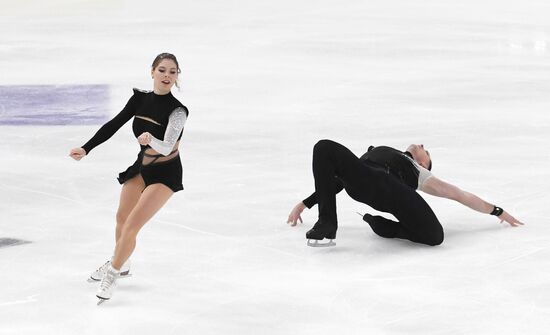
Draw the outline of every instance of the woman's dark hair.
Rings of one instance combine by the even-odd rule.
[[[175,64],[176,64],[178,73],[182,73],[181,72],[178,61],[177,62],[176,56],[170,53],[162,53],[158,55],[157,55],[152,64],[152,69],[154,70],[162,60],[167,59],[173,60]]]

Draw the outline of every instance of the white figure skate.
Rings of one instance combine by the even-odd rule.
[[[101,281],[107,269],[111,264],[111,260],[109,260],[92,273],[88,279],[88,282],[93,283],[91,282],[96,282]],[[122,278],[126,278],[132,276],[130,273],[130,260],[127,260],[122,266],[120,270],[120,273],[119,277]]]
[[[109,264],[104,274],[98,290],[96,296],[100,299],[97,304],[98,305],[111,298],[114,290],[116,286],[116,281],[120,275],[120,271],[116,270]]]

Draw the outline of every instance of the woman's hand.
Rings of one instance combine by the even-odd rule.
[[[139,144],[145,146],[145,145],[149,145],[151,141],[152,136],[150,133],[146,132],[143,132],[138,138],[138,140]]]
[[[304,223],[301,217],[301,214],[306,207],[303,203],[304,202],[300,202],[294,207],[288,217],[287,224],[289,224],[292,226],[296,226],[298,221],[300,221],[300,223]]]
[[[72,158],[77,161],[81,160],[87,154],[85,150],[82,148],[75,148],[71,150],[69,156]]]

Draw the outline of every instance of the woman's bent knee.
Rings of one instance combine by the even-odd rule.
[[[135,239],[140,229],[137,228],[130,225],[125,225],[121,230],[121,238],[126,238],[124,239],[130,238]]]
[[[123,225],[125,222],[129,214],[125,212],[118,211],[116,214],[116,219],[117,225]]]

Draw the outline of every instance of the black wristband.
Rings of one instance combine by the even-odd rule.
[[[497,206],[494,206],[494,208],[492,212],[491,211],[490,215],[500,216],[504,211],[503,209]]]

